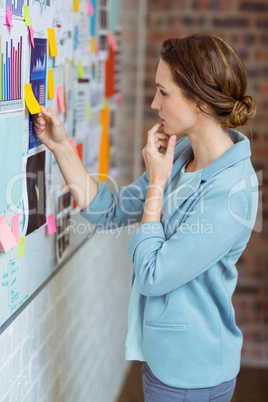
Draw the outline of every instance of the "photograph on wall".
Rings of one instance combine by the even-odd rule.
[[[35,38],[35,48],[32,48],[31,52],[30,73],[30,82],[32,85],[32,89],[35,96],[39,104],[42,106],[46,104],[46,81],[47,59],[47,39],[43,39]],[[43,143],[38,139],[34,133],[32,120],[32,116],[30,114],[29,119],[29,150],[37,146]]]
[[[42,226],[46,224],[46,191],[45,168],[45,151],[43,151],[29,157],[28,157],[26,165],[26,185],[27,189],[28,209],[26,212],[28,216],[28,224],[26,234],[27,235],[38,229]]]
[[[70,192],[64,187],[58,192],[57,213],[56,223],[57,227],[57,236],[56,251],[57,259],[58,263],[62,261],[68,252],[70,245],[70,232],[69,228],[70,214],[72,207],[72,200]]]
[[[12,111],[21,110],[24,108],[23,98],[24,94],[23,87],[24,89],[23,75],[24,55],[26,44],[25,38],[27,38],[27,28],[24,23],[25,22],[13,20],[12,25],[13,25],[12,30],[9,30],[7,26],[4,22],[4,17],[0,17],[1,30],[0,39],[0,113],[4,113]]]

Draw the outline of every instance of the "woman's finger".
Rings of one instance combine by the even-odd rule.
[[[159,141],[157,140],[160,139],[168,141],[169,137],[169,136],[163,133],[156,133],[155,136],[155,141]]]
[[[164,141],[160,141],[159,139],[156,144],[158,148],[163,148],[167,149],[167,145],[168,143]]]
[[[155,140],[154,142],[155,135],[160,127],[162,126],[162,123],[158,123],[154,125],[148,132],[147,140],[148,144],[155,145]]]

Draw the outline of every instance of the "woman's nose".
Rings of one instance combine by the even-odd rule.
[[[156,96],[154,96],[154,98],[151,104],[151,108],[155,110],[159,110],[160,109],[159,106],[156,101]]]

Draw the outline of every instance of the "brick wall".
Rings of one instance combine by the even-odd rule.
[[[159,47],[162,41],[170,37],[180,37],[199,32],[207,32],[215,34],[230,42],[237,50],[244,61],[249,78],[249,85],[248,92],[256,100],[258,109],[256,117],[248,127],[240,129],[244,134],[249,135],[251,127],[253,136],[252,149],[252,161],[262,184],[260,188],[262,195],[262,205],[257,227],[258,231],[253,232],[251,239],[237,266],[239,273],[239,280],[233,301],[236,308],[237,321],[244,334],[244,345],[242,353],[242,361],[244,365],[268,365],[268,253],[267,249],[268,233],[268,118],[267,110],[268,106],[268,64],[268,4],[266,0],[259,1],[233,0],[193,0],[189,1],[175,0],[148,0],[146,66],[144,120],[144,144],[146,140],[146,133],[158,120],[157,112],[149,108],[155,92],[155,73],[159,58]]]
[[[115,401],[120,389],[126,371],[130,365],[124,360],[124,345],[126,336],[128,303],[131,285],[131,272],[130,261],[126,249],[130,234],[126,227],[118,238],[118,232],[107,234],[94,234],[64,266],[0,337],[0,402],[81,402],[90,401],[94,402]]]

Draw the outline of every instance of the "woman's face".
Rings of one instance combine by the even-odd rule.
[[[174,135],[188,134],[195,130],[198,124],[198,116],[200,116],[200,109],[193,103],[183,97],[181,89],[174,83],[169,67],[161,58],[156,73],[156,84],[157,88],[155,96],[151,105],[152,108],[157,110],[163,126],[164,132],[169,135]]]

